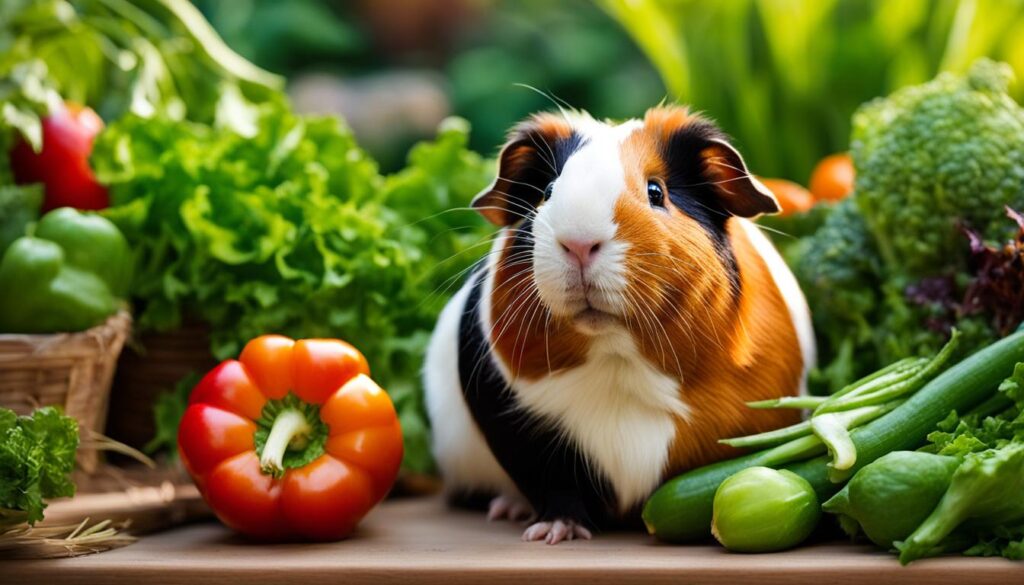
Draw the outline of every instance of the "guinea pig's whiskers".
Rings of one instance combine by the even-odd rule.
[[[681,364],[678,359],[678,355],[672,350],[671,345],[666,351],[665,342],[668,338],[668,333],[664,326],[656,316],[653,308],[648,300],[634,290],[627,293],[632,298],[636,308],[647,323],[649,328],[651,337],[657,340],[660,354],[659,359],[663,368],[666,368],[665,359],[667,355],[671,354],[676,363],[676,372],[682,372]],[[660,329],[661,335],[658,335],[654,327]]]
[[[697,266],[694,262],[686,261],[680,258],[664,253],[650,252],[640,253],[633,254],[630,256],[639,258],[644,257],[661,257],[669,260],[676,264],[683,263],[688,266],[696,268]]]
[[[712,181],[688,185],[683,185],[684,187],[691,186],[714,185],[737,181],[756,179],[747,169],[734,166],[724,161],[724,159],[719,158],[714,161],[715,165],[736,171],[740,175],[717,181]]]
[[[432,291],[420,304],[430,301],[435,295],[442,294],[447,294],[452,286],[456,283],[461,281],[462,277],[476,266],[475,262],[459,271],[458,273],[448,278]],[[489,237],[484,240],[471,245],[465,249],[452,255],[436,264],[433,270],[435,270],[445,263],[473,249],[487,245],[493,246],[494,242],[502,238],[508,238],[508,236],[499,233],[493,237]],[[485,253],[484,257],[488,256],[494,252],[493,250]]]
[[[724,345],[721,340],[720,333],[716,320],[712,317],[711,306],[703,294],[698,293],[694,295],[690,295],[689,300],[684,302],[687,306],[698,305],[703,309],[707,317],[707,322],[714,337],[713,341],[718,348],[724,350]],[[682,317],[682,306],[673,302],[673,310],[676,317]],[[687,328],[688,335],[693,343],[694,341],[693,329],[685,319],[683,322]],[[684,275],[678,269],[670,268],[674,274],[684,278]],[[681,292],[677,288],[675,292]]]
[[[752,177],[747,169],[734,166],[723,160],[725,159],[718,159],[715,163],[716,165],[734,170],[742,174],[742,178],[748,178]]]
[[[550,350],[549,330],[552,317],[551,311],[545,311],[546,315],[546,319],[544,329],[545,352],[547,364],[548,374],[552,374],[552,370]]]
[[[653,322],[648,314],[642,298],[639,292],[627,286],[624,292],[630,302],[631,308],[636,318],[636,323],[640,328],[640,333],[645,336],[648,335],[653,338],[655,334]]]
[[[557,97],[553,92],[541,90],[531,85],[524,83],[518,82],[513,84],[514,85],[534,92],[550,101],[559,111],[564,121],[572,125],[573,122],[566,113],[566,109],[574,113],[578,113],[577,109],[563,99]]]
[[[520,321],[520,331],[516,334],[515,347],[520,348],[520,354],[519,359],[521,363],[525,356],[527,341],[532,330],[534,322],[538,315],[543,314],[544,308],[542,303],[535,301],[531,312],[525,326]],[[520,344],[520,336],[524,333],[528,336],[523,339],[523,344]]]
[[[463,249],[435,263],[434,269],[435,269],[461,255],[469,252],[483,246],[493,246],[494,243],[502,239],[508,239],[508,236],[499,233],[495,235],[486,237],[475,243],[470,245]]]
[[[538,159],[539,158],[548,165],[553,174],[557,176],[558,171],[554,163],[555,159],[555,155],[551,146],[546,142],[543,143],[551,159],[546,158],[543,151],[541,149],[541,145],[537,142],[535,134],[530,133],[530,139],[537,148]]]
[[[473,207],[477,211],[485,209],[496,210],[504,212],[515,210],[514,214],[521,219],[525,218],[535,211],[534,207],[517,200],[514,196],[507,192],[499,189],[496,186],[490,191],[504,196],[505,206],[500,206],[494,205]],[[499,176],[499,180],[508,182],[514,184],[521,184],[530,187],[543,193],[544,191],[533,185],[526,183],[522,183]]]
[[[510,309],[503,312],[502,315],[506,322],[496,337],[500,338],[504,337],[510,326],[517,321],[521,313],[525,313],[530,304],[533,299],[533,291],[529,286],[521,292],[511,304]],[[495,318],[495,326],[500,319]]]
[[[484,241],[474,244],[470,249],[489,244],[492,248],[484,254],[484,258],[499,254],[498,266],[504,269],[519,269],[495,283],[490,297],[504,306],[500,315],[492,315],[492,322],[487,339],[501,338],[511,334],[513,324],[517,327],[514,346],[519,354],[511,357],[520,362],[524,357],[526,346],[524,335],[528,337],[538,319],[544,319],[545,348],[549,372],[551,371],[549,331],[552,315],[539,300],[536,283],[531,279],[532,260],[535,253],[536,237],[531,231],[522,227],[514,227]],[[506,207],[495,207],[507,211],[511,210],[521,218],[534,220],[534,230],[538,227],[554,232],[549,223],[542,218],[537,218],[536,209],[512,198],[508,193],[498,190],[497,192],[506,196]],[[458,275],[448,279],[442,286],[446,292],[451,285],[474,266],[470,266],[460,271]],[[534,185],[504,178],[513,184],[521,184],[540,192],[544,192]],[[477,311],[484,299],[477,301]],[[511,239],[514,243],[501,245]]]
[[[472,371],[470,377],[474,377],[479,370],[484,364],[486,360],[486,351],[482,349],[477,358]],[[491,316],[493,322],[485,337],[488,342],[495,338],[493,335],[501,318],[493,314]],[[521,276],[517,279],[515,276],[506,281],[510,288],[517,286],[529,276]],[[480,305],[486,300],[481,296],[473,310],[473,314],[479,314]],[[486,348],[491,344],[489,343],[482,346]],[[513,301],[513,305],[518,301],[517,297],[517,301]],[[492,304],[492,310],[494,309]]]
[[[503,339],[513,323],[519,323],[520,332],[523,320],[522,316],[529,308],[531,302],[537,303],[535,295],[531,294],[535,291],[527,287],[514,302],[514,308],[510,314],[505,317],[506,321],[501,330],[493,339]],[[501,320],[494,318],[494,324],[491,329],[491,334]],[[518,332],[516,340],[513,346],[513,354],[511,357],[515,358],[515,348],[518,344]]]
[[[468,206],[461,207],[454,207],[446,209],[425,217],[423,217],[414,221],[397,227],[397,229],[402,229],[415,226],[421,223],[426,222],[446,214],[463,211],[475,213],[481,208],[476,208]]]
[[[539,192],[542,196],[545,192],[545,190],[533,184],[504,177],[500,177],[499,180],[504,181],[510,183],[514,185],[519,185],[527,187]],[[500,191],[495,191],[509,196],[508,194]]]
[[[473,313],[478,313],[481,307],[486,300],[489,300],[485,295],[481,295],[477,301],[473,308]],[[501,283],[497,283],[496,288],[492,291],[492,295],[496,296],[501,293],[503,299],[507,297],[507,293],[505,293],[502,289]],[[510,284],[507,281],[506,286]]]
[[[485,236],[475,243],[456,253],[436,263],[435,267],[439,266],[462,254],[466,253],[482,246],[492,245],[499,240],[508,238],[509,237],[501,232],[496,232],[494,235]]]
[[[499,300],[503,301],[507,300],[508,295],[515,293],[515,289],[525,282],[529,279],[529,267],[523,267],[509,276],[502,282],[495,284],[492,294],[497,298],[500,296]]]
[[[678,288],[664,277],[646,268],[645,267],[645,263],[638,261],[634,267],[639,271],[674,291],[678,292]],[[646,266],[657,268],[662,268],[655,265],[646,262]],[[670,271],[675,272],[670,267]]]
[[[678,303],[672,302],[668,304],[669,312],[667,316],[670,323],[674,323],[687,337],[696,358],[696,337],[691,326],[682,318],[683,314],[683,307]],[[666,328],[660,319],[654,316],[654,308],[648,304],[646,307],[650,312],[655,322],[661,330],[665,333],[665,337],[668,337]],[[665,284],[670,290],[674,290],[680,292],[672,283],[665,282]],[[642,271],[657,277],[641,266],[637,267]],[[672,353],[676,360],[678,367],[678,355],[674,350]]]
[[[626,287],[623,292],[632,311],[635,317],[634,321],[636,325],[640,329],[639,334],[643,337],[649,336],[653,339],[654,333],[653,327],[649,321],[638,298],[635,294],[635,291],[631,291],[629,287]],[[627,328],[631,320],[626,320]],[[663,368],[665,363],[661,359]]]
[[[797,239],[797,236],[784,231],[761,224],[757,224],[756,227],[762,230],[777,234],[781,236],[793,239]]]
[[[532,265],[532,251],[524,250],[514,252],[507,257],[499,261],[497,268],[510,269],[508,268],[528,267]]]
[[[534,286],[536,285],[530,281],[529,268],[527,267],[521,269],[517,272],[506,278],[504,282],[496,283],[492,293],[495,298],[500,297],[501,301],[505,302],[510,294],[516,294],[516,288],[520,287],[524,282]],[[522,295],[522,290],[518,294]]]

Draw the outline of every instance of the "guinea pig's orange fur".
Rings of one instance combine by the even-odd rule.
[[[680,379],[679,393],[690,414],[677,419],[676,434],[665,469],[667,475],[739,454],[735,449],[719,444],[717,439],[758,432],[798,422],[799,412],[792,410],[753,410],[744,403],[795,392],[800,384],[803,367],[797,335],[786,305],[766,265],[735,217],[728,220],[727,229],[738,267],[740,292],[735,296],[727,273],[708,233],[694,220],[670,204],[667,216],[650,212],[645,185],[649,178],[663,179],[668,165],[661,157],[660,143],[696,118],[682,108],[656,108],[647,113],[642,129],[632,133],[620,146],[627,191],[620,195],[614,213],[618,229],[616,237],[630,244],[627,261],[629,308],[623,320],[643,355],[659,369]],[[491,297],[494,322],[490,338],[515,379],[531,380],[584,363],[589,337],[576,331],[568,321],[550,314],[541,303],[532,282],[532,267],[528,255],[514,248],[510,237],[502,252]],[[554,138],[572,132],[566,121],[554,115],[535,116],[534,125]]]

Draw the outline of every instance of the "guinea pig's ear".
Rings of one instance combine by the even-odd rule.
[[[645,116],[644,123],[649,134],[661,148],[661,153],[669,174],[680,184],[708,186],[724,212],[741,217],[751,217],[764,213],[773,213],[779,211],[779,205],[773,194],[749,172],[739,152],[730,144],[716,125],[699,115],[692,113],[684,106],[670,105],[649,109]]]
[[[577,142],[572,126],[565,118],[549,113],[533,115],[513,128],[500,154],[498,175],[493,183],[476,196],[471,205],[493,224],[500,226],[511,225],[525,216],[541,202],[547,185],[556,178],[565,157],[566,145]]]
[[[703,162],[704,176],[715,189],[724,208],[732,214],[741,217],[752,217],[766,213],[778,213],[781,209],[774,195],[768,188],[749,172],[739,152],[724,139],[715,137],[707,140],[707,145],[699,152]]]

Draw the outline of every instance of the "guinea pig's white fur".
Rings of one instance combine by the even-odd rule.
[[[631,244],[618,237],[614,207],[626,187],[621,144],[645,125],[642,120],[632,120],[616,125],[598,121],[585,114],[568,114],[568,120],[583,144],[568,157],[551,186],[550,200],[539,207],[533,219],[533,277],[537,293],[550,315],[538,315],[539,309],[525,310],[516,320],[571,318],[590,306],[600,313],[576,319],[576,327],[590,338],[584,363],[533,379],[517,379],[508,363],[492,348],[485,358],[503,375],[518,407],[541,418],[557,422],[563,439],[576,445],[612,485],[620,514],[638,506],[663,481],[672,443],[677,437],[679,420],[692,416],[691,407],[680,391],[681,380],[645,357],[627,328],[603,314],[622,315],[627,301],[626,263]],[[459,372],[459,332],[472,282],[467,282],[442,312],[427,351],[424,373],[427,408],[432,421],[433,451],[448,491],[487,491],[519,498],[516,484],[494,456],[466,402]],[[787,307],[799,343],[804,373],[814,362],[815,347],[807,306],[796,280],[768,239],[747,219],[735,218],[766,265]],[[503,247],[514,234],[514,227],[502,228],[485,262],[479,310],[475,314],[483,331],[492,339],[496,321],[491,310],[496,267]],[[582,284],[583,272],[561,248],[561,241],[598,242],[600,251],[586,270],[587,285]]]
[[[625,186],[624,172],[620,159],[620,143],[633,131],[639,128],[640,122],[635,120],[616,126],[600,123],[588,117],[579,117],[573,126],[584,136],[585,144],[566,161],[561,173],[554,181],[551,200],[537,211],[534,229],[534,276],[540,298],[550,310],[559,315],[571,315],[590,302],[596,309],[619,315],[623,309],[623,292],[626,286],[624,261],[628,243],[615,239],[614,207]],[[589,268],[588,275],[595,285],[593,293],[587,300],[581,297],[580,271],[575,270],[568,257],[561,253],[558,242],[567,240],[601,242],[601,252]]]

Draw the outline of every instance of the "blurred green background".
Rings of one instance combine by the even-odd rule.
[[[1024,0],[560,0],[232,0],[194,0],[232,47],[265,68],[288,76],[290,92],[300,110],[341,114],[385,168],[398,168],[410,143],[431,134],[439,120],[454,113],[473,123],[472,148],[493,155],[510,125],[532,111],[554,107],[549,94],[603,118],[632,117],[665,98],[686,102],[713,117],[732,135],[757,174],[806,181],[813,164],[826,154],[847,149],[850,114],[860,103],[901,86],[925,81],[941,70],[963,71],[976,57],[986,55],[1010,62],[1020,76],[1024,70]],[[1024,83],[1013,88],[1019,101]]]

